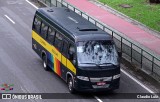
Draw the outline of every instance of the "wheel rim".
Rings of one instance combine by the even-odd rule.
[[[72,90],[72,80],[69,80],[68,86],[70,91]]]
[[[47,67],[45,60],[43,63],[44,68],[46,68],[46,65]]]

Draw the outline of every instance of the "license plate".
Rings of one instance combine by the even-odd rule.
[[[97,82],[98,87],[99,86],[103,86],[106,85],[106,82]]]

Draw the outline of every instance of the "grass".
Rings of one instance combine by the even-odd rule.
[[[151,4],[150,5],[149,0],[98,0],[101,2],[108,5],[109,6],[130,17],[142,23],[150,28],[151,28],[160,32],[160,4]],[[123,4],[126,4],[132,6],[131,8],[126,8],[119,6]]]

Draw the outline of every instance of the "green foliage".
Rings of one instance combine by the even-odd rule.
[[[101,2],[117,10],[134,19],[155,30],[160,31],[160,4],[151,4],[150,5],[149,0],[98,0]],[[119,5],[121,5],[124,4],[132,6],[131,8],[125,8]]]

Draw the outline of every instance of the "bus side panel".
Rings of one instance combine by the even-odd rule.
[[[54,58],[53,53],[52,55],[49,51],[47,54],[47,63],[49,67],[53,70],[54,70]]]
[[[39,56],[40,57],[41,57],[40,53],[39,49],[38,51],[40,45],[38,43],[35,39],[32,38],[32,48]]]
[[[64,58],[66,57],[62,55],[61,58],[62,59],[61,62],[61,69],[62,73],[62,77],[66,82],[66,75],[67,71],[69,71],[67,67],[66,69],[67,63],[67,58]]]
[[[54,72],[57,73],[61,78],[61,69],[60,62],[55,56],[54,59]]]
[[[32,49],[38,54],[41,59],[42,59],[42,51],[44,51],[47,55],[47,63],[50,68],[54,67],[53,66],[53,64],[51,63],[55,62],[51,59],[53,59],[53,55],[51,54],[42,46],[34,39],[32,37]]]
[[[62,68],[61,63],[58,59],[58,58],[55,57],[54,54],[53,54],[49,52],[48,52],[47,56],[48,60],[48,64],[51,69],[59,76],[62,77],[62,69],[61,71]],[[58,52],[53,49],[52,48],[52,52],[54,50],[54,52],[57,52],[58,54]],[[60,52],[58,55],[60,56],[61,55]]]
[[[59,60],[55,57],[54,56],[54,55],[49,52],[47,54],[48,61],[48,65],[57,75],[61,77],[62,76],[61,71],[61,64]]]
[[[74,75],[76,75],[76,69],[72,63],[58,51],[55,47],[51,45],[40,36],[36,33],[37,32],[32,31],[33,47],[33,48],[41,58],[41,55],[42,51],[45,51],[47,55],[47,63],[55,73],[59,75],[61,77],[65,79],[66,79],[66,74],[67,72],[71,72]],[[33,46],[37,45],[36,46],[36,47]],[[63,68],[63,72],[62,70]]]
[[[75,66],[71,63],[71,61],[67,59],[67,66],[66,66],[75,76],[76,74],[76,70]]]
[[[37,39],[32,38],[32,49],[38,54],[41,59],[42,57],[42,52],[43,50],[46,54],[48,59],[49,54],[48,56],[48,52],[49,53],[38,41],[37,43]],[[34,33],[35,34],[37,33],[33,32],[32,31],[32,35]],[[47,60],[47,63],[51,61]],[[51,54],[50,53],[50,55],[51,55]]]

